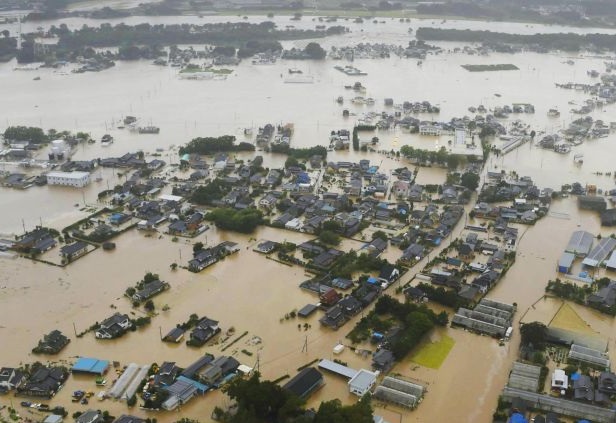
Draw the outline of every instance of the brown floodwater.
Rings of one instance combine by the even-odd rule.
[[[294,146],[327,145],[330,130],[350,128],[363,112],[383,110],[383,98],[393,97],[396,102],[426,100],[441,106],[441,114],[421,118],[445,120],[467,114],[467,106],[483,104],[490,107],[518,102],[534,103],[537,114],[519,116],[539,131],[554,131],[573,120],[568,101],[583,102],[583,93],[555,89],[554,82],[591,82],[585,71],[603,68],[603,58],[578,55],[573,66],[565,64],[566,54],[527,54],[482,57],[448,54],[428,58],[420,68],[413,59],[355,60],[354,65],[369,73],[360,79],[376,102],[374,106],[354,106],[348,101],[355,95],[342,87],[355,81],[333,69],[333,61],[302,63],[282,61],[270,67],[241,63],[225,81],[180,81],[176,69],[155,67],[145,62],[119,62],[115,68],[99,73],[65,74],[51,70],[13,71],[14,62],[0,65],[0,84],[16,94],[0,106],[3,126],[21,124],[91,132],[96,139],[109,132],[116,142],[107,148],[98,143],[77,148],[73,159],[79,160],[123,154],[129,151],[163,149],[162,159],[177,164],[177,146],[197,136],[234,134],[243,139],[243,130],[269,123],[295,123]],[[167,236],[146,237],[136,230],[119,236],[115,252],[96,251],[63,269],[21,259],[0,258],[0,335],[2,339],[2,365],[15,366],[42,358],[29,354],[43,334],[57,328],[72,337],[72,343],[53,361],[85,356],[142,364],[170,360],[184,367],[205,352],[233,355],[242,363],[253,367],[257,362],[264,377],[274,379],[287,374],[294,376],[298,367],[317,358],[333,358],[332,349],[362,316],[358,316],[337,332],[320,328],[317,315],[308,318],[309,330],[298,330],[299,319],[285,320],[284,315],[318,299],[297,285],[309,277],[299,268],[282,265],[251,251],[257,239],[269,239],[302,242],[311,238],[307,235],[263,227],[250,237],[211,229],[193,240],[174,242]],[[429,393],[415,412],[389,406],[376,409],[391,422],[490,422],[496,400],[518,351],[519,337],[516,324],[512,340],[502,347],[492,339],[451,328],[439,329],[436,334],[453,337],[455,345],[439,370],[418,367],[408,359],[398,364],[393,371],[426,384]],[[573,230],[581,229],[604,235],[596,214],[578,211],[575,199],[555,200],[551,210],[566,218],[548,216],[532,227],[521,227],[516,263],[489,295],[492,299],[519,304],[515,322],[543,295],[547,280],[556,277],[555,265]],[[126,178],[110,168],[94,172],[102,179],[81,190],[45,186],[22,191],[1,189],[0,198],[3,209],[0,232],[11,236],[41,223],[60,229],[87,214],[83,204],[97,205],[96,194]],[[532,176],[539,185],[559,188],[561,184],[577,180],[612,189],[613,179],[592,173],[610,171],[616,150],[613,136],[584,143],[567,156],[526,145],[502,158],[492,158],[486,168]],[[158,273],[172,288],[154,299],[158,311],[166,304],[171,309],[159,312],[148,327],[114,341],[97,341],[91,333],[75,339],[73,329],[79,332],[116,311],[139,314],[121,294],[149,271]],[[219,320],[224,332],[233,326],[236,334],[249,334],[223,353],[225,342],[196,349],[160,342],[160,336],[193,313]],[[238,242],[242,251],[199,274],[170,269],[170,263],[185,264],[192,252],[192,242],[201,241],[213,246],[222,240]],[[407,25],[391,21],[386,25],[352,25],[353,33],[322,41],[327,45],[379,40],[398,43],[408,42]],[[207,422],[214,406],[229,403],[220,392],[212,392],[174,412],[152,415],[163,423],[190,416]],[[586,30],[534,25],[449,21],[447,26],[524,33]],[[423,148],[436,148],[436,140],[395,131],[379,131],[380,149],[389,150],[408,144]],[[327,373],[325,386],[310,399],[309,406],[333,398],[352,403],[345,381]],[[380,153],[332,152],[327,159],[355,161],[366,157],[386,170],[412,164]],[[73,411],[87,407],[70,403],[70,393],[76,389],[95,390],[93,377],[73,377],[53,401]],[[116,128],[123,116],[130,114],[161,127],[160,135],[140,135]],[[612,340],[614,321],[587,310],[575,310],[596,331]],[[513,72],[467,73],[460,64],[515,63],[521,70]],[[315,84],[284,84],[280,75],[297,66],[315,77]],[[446,172],[433,168],[421,168],[418,183],[443,183]],[[338,357],[354,368],[370,368],[369,360],[347,349]],[[119,402],[107,401],[99,406],[117,415],[121,413],[148,414]],[[608,106],[591,114],[608,122],[616,120],[615,108]],[[550,319],[558,308],[556,302],[534,312],[539,320]],[[285,157],[264,154],[264,166],[281,166]],[[555,122],[546,118],[547,109],[558,106],[563,117]],[[578,168],[572,161],[573,153],[584,153],[584,164]],[[360,248],[363,243],[345,239],[341,248]],[[390,246],[384,256],[394,261],[401,253]],[[186,21],[205,22],[230,19],[185,17]],[[402,278],[404,284],[423,266],[423,262]],[[342,119],[342,109],[347,107],[358,116]],[[153,18],[153,22],[174,22],[181,18]],[[333,100],[341,94],[346,99],[343,108]],[[84,21],[72,19],[65,22],[79,27]],[[16,170],[10,164],[0,164],[0,170]],[[304,41],[284,43],[303,47]],[[298,26],[315,25],[305,19]],[[453,235],[461,233],[462,220]],[[438,25],[426,20],[421,25]],[[127,24],[143,18],[129,18]],[[443,43],[446,49],[458,45]]]

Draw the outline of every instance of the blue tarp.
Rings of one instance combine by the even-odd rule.
[[[372,284],[378,284],[378,279],[374,277],[371,277],[367,279],[367,283]]]
[[[96,374],[100,375],[105,373],[109,366],[109,361],[103,360],[99,360],[94,358],[80,357],[74,365],[72,369],[73,372],[89,373]]]
[[[576,372],[577,373],[573,373],[570,377],[571,380],[574,381],[579,379],[580,378],[580,374]]]
[[[513,413],[510,418],[509,421],[511,423],[528,423],[528,422],[524,416],[522,414],[518,413]]]

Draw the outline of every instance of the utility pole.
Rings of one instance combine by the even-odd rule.
[[[308,349],[307,334],[305,337],[304,343],[302,348],[302,352],[308,353]]]
[[[257,357],[256,362],[254,367],[254,371],[259,372],[260,366],[260,353],[257,353]]]

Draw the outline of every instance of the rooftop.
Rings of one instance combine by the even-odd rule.
[[[80,357],[77,361],[72,368],[72,372],[87,373],[98,374],[102,374],[106,372],[109,366],[109,361],[101,360],[94,358]]]
[[[573,253],[577,255],[586,255],[589,253],[593,243],[594,237],[590,232],[580,230],[573,233],[565,250],[567,252]]]

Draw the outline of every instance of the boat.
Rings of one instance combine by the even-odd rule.
[[[160,132],[160,128],[155,126],[147,126],[145,127],[139,127],[138,131],[140,135],[141,134],[157,134]]]
[[[302,74],[303,72],[303,71],[297,68],[289,68],[288,71],[289,74]]]
[[[95,382],[97,386],[102,386],[106,385],[107,381],[104,377],[97,377]]]
[[[550,108],[547,114],[548,117],[558,117],[560,116],[560,112],[555,108]]]
[[[339,96],[336,100],[337,103],[342,104],[343,104],[344,100],[342,96]]]

